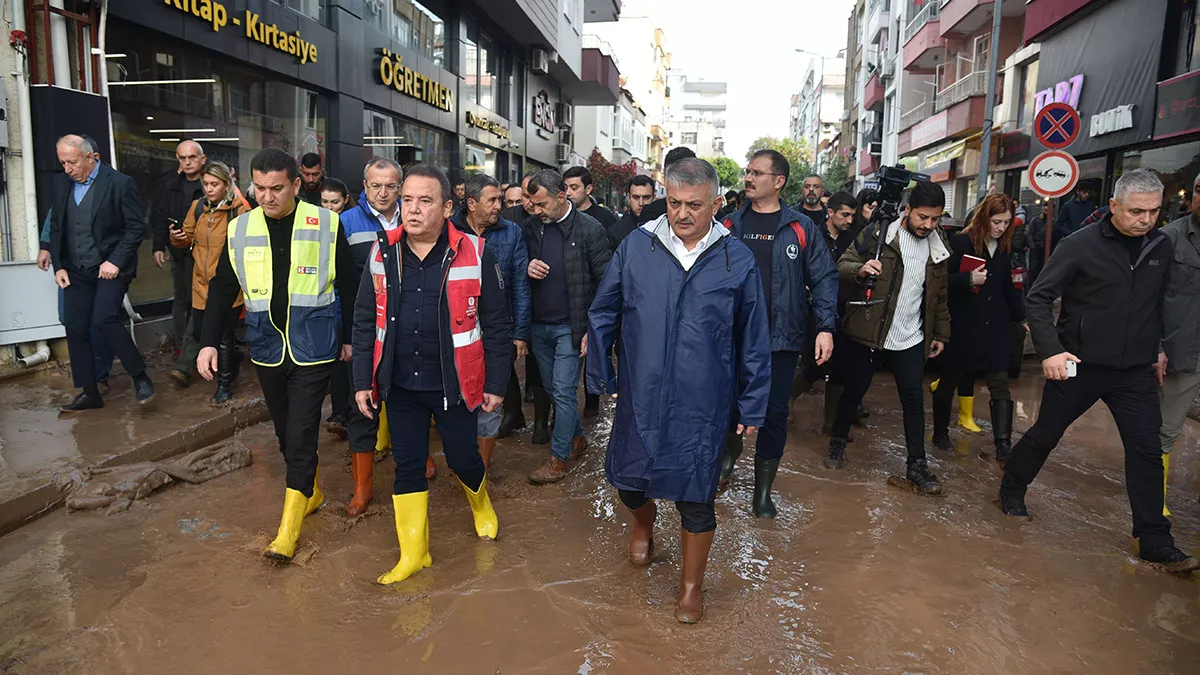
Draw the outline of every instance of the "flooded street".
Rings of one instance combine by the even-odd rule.
[[[254,452],[254,465],[201,485],[172,485],[117,516],[60,510],[0,538],[0,673],[216,673],[271,672],[562,673],[1195,673],[1200,666],[1200,575],[1170,576],[1135,561],[1117,432],[1107,409],[1097,406],[1070,431],[1028,494],[1032,523],[1005,519],[995,504],[1000,471],[978,453],[990,450],[991,437],[952,430],[956,453],[929,450],[932,469],[946,486],[944,498],[924,497],[887,485],[888,476],[904,472],[899,407],[891,377],[882,375],[868,397],[869,429],[855,429],[846,468],[835,473],[821,466],[827,440],[819,435],[821,393],[802,398],[776,486],[777,520],[751,517],[752,449],[743,456],[730,489],[717,500],[718,528],[706,579],[705,619],[693,627],[672,619],[679,572],[678,514],[660,507],[654,565],[635,569],[626,558],[628,516],[602,475],[610,409],[588,426],[592,449],[564,482],[532,487],[525,477],[542,463],[548,448],[529,446],[529,434],[499,441],[490,481],[501,530],[496,543],[476,540],[465,498],[434,445],[440,472],[429,497],[432,567],[390,588],[372,582],[398,558],[390,505],[391,460],[377,465],[372,510],[355,522],[340,515],[351,491],[346,443],[323,434],[321,483],[330,503],[305,521],[299,545],[313,555],[306,564],[275,567],[259,556],[279,521],[284,467],[268,425],[253,426],[238,436]],[[1175,455],[1169,500],[1178,546],[1189,553],[1200,549],[1200,426],[1189,421]],[[1015,384],[1017,438],[1032,424],[1042,383],[1029,368]]]

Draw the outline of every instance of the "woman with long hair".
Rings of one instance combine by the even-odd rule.
[[[201,186],[205,197],[193,201],[181,229],[171,229],[170,237],[173,247],[191,249],[194,262],[192,285],[192,344],[198,345],[208,296],[208,282],[214,275],[226,243],[228,227],[236,217],[250,210],[244,199],[235,190],[230,168],[224,163],[213,161],[204,166],[201,176]],[[224,403],[231,399],[237,356],[234,334],[237,317],[237,312],[225,330],[219,349],[217,389],[212,399],[213,403]],[[180,386],[189,386],[198,353],[184,352],[169,376]],[[234,303],[234,307],[239,307],[244,303],[240,293]]]
[[[973,421],[974,383],[981,376],[988,386],[997,461],[1006,459],[1010,451],[1013,408],[1007,375],[1013,326],[1024,321],[1024,305],[1022,295],[1013,284],[1011,260],[1012,223],[1015,210],[1012,200],[1004,194],[992,194],[985,198],[965,230],[948,238],[951,251],[948,280],[952,338],[944,354],[941,380],[933,395],[934,445],[944,450],[951,448],[948,431],[952,398],[956,389],[959,394],[959,425],[970,432],[982,431]],[[978,267],[962,264],[966,255],[983,261]]]

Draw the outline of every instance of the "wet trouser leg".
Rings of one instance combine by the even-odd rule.
[[[425,476],[425,466],[429,451],[429,424],[431,416],[436,423],[447,464],[463,484],[474,492],[478,491],[484,479],[485,468],[478,452],[476,413],[467,409],[463,402],[444,410],[444,394],[440,391],[416,391],[392,388],[385,403],[392,440],[392,451],[395,464],[393,494],[398,495],[428,491],[428,482]]]
[[[845,387],[837,404],[837,409],[831,429],[831,438],[846,440],[859,405],[869,388],[877,367],[881,352],[871,349],[852,339],[846,339],[844,346],[842,369]]]
[[[787,438],[787,429],[788,405],[792,382],[791,377],[795,370],[800,357],[799,352],[780,351],[772,353],[771,372],[771,382],[764,424],[758,435],[756,446],[756,456],[769,460],[776,460],[782,457]]]
[[[350,363],[339,360],[333,363],[330,385],[331,414],[346,418],[349,414],[349,410],[353,396],[350,385]]]
[[[1008,375],[1007,371],[993,371],[983,374],[984,381],[988,388],[989,394],[991,400],[1011,400],[1011,393]]]
[[[286,356],[282,365],[272,367],[258,366],[256,370],[286,465],[286,483],[288,488],[299,491],[306,497],[312,497],[317,467],[317,455],[322,406],[329,383],[331,364],[299,366]]]
[[[94,395],[97,378],[95,353],[91,337],[97,331],[115,355],[120,358],[127,373],[135,379],[145,375],[145,363],[122,320],[124,314],[123,303],[125,294],[132,279],[130,275],[120,275],[114,279],[98,279],[98,269],[82,271],[68,269],[70,284],[64,291],[64,313],[67,343],[71,361],[73,379],[76,386],[87,390]]]
[[[580,359],[579,345],[574,345],[570,324],[532,324],[533,351],[538,361],[538,370],[555,406],[555,415],[551,445],[551,454],[562,461],[567,461],[571,454],[573,438],[584,435],[579,413],[578,394]]]
[[[1192,403],[1200,392],[1200,372],[1196,373],[1168,373],[1164,378],[1160,394],[1160,404],[1163,421],[1159,433],[1162,454],[1169,454],[1182,429]]]
[[[693,534],[700,534],[716,530],[715,507],[714,503],[707,503],[676,501],[676,507],[679,512],[683,529]],[[618,493],[623,504],[631,510],[635,511],[645,505],[649,500],[643,492],[619,489]]]
[[[349,442],[349,448],[352,453],[374,453],[377,445],[380,421],[381,409],[374,410],[372,418],[368,419],[359,411],[357,403],[353,402],[348,406],[347,419],[347,431]],[[347,388],[353,393],[353,379],[352,368],[347,368]]]
[[[187,322],[192,307],[191,303],[192,295],[193,271],[194,260],[189,250],[171,247],[169,254],[172,262],[171,271],[173,286],[172,313],[172,320],[174,344],[177,349],[181,349],[184,342]]]
[[[884,355],[894,375],[902,408],[903,423],[908,459],[925,458],[924,431],[924,415],[923,372],[925,361],[925,348],[923,342],[901,351],[884,350]]]

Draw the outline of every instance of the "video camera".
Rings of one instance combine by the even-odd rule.
[[[898,217],[903,196],[903,192],[912,181],[931,181],[930,175],[910,171],[899,165],[895,166],[883,166],[878,170],[879,184],[879,202],[878,211],[882,211],[879,218],[885,222],[892,222]]]

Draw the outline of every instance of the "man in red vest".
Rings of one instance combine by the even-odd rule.
[[[450,182],[440,169],[425,164],[408,167],[401,190],[402,227],[380,233],[368,259],[354,311],[353,364],[357,406],[368,419],[378,414],[378,404],[385,401],[395,464],[393,500],[401,557],[396,567],[376,580],[382,585],[396,583],[429,566],[428,487],[425,471],[431,417],[436,422],[447,462],[466,492],[479,538],[495,539],[499,526],[486,489],[485,466],[479,454],[476,434],[478,410],[493,412],[501,407],[511,368],[510,314],[497,263],[481,238],[448,225],[453,205]]]

